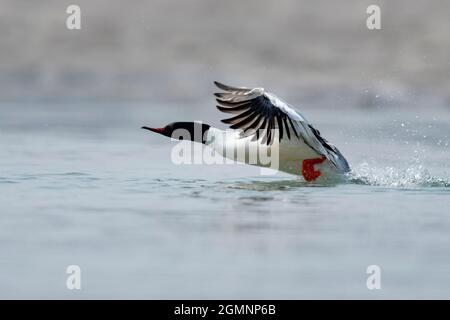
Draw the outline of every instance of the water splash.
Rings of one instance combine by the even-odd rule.
[[[420,164],[413,165],[403,169],[388,166],[383,168],[372,166],[367,163],[363,163],[358,166],[354,167],[352,171],[348,176],[351,183],[378,186],[406,188],[429,187],[450,187],[450,179],[434,177],[429,171]]]

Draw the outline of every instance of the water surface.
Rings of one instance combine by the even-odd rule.
[[[450,221],[449,137],[450,113],[444,108],[410,110],[407,114],[401,109],[304,109],[305,114],[347,157],[353,168],[352,174],[343,183],[310,185],[290,175],[261,176],[257,168],[242,165],[178,166],[170,162],[171,141],[139,130],[140,125],[161,125],[175,120],[203,118],[217,125],[219,117],[212,106],[205,114],[201,108],[163,105],[152,107],[137,103],[54,103],[2,103],[0,126],[0,298],[337,298],[450,298]],[[72,264],[80,265],[82,272],[82,291],[66,290],[66,267]],[[369,291],[366,287],[366,267],[375,264],[382,268],[382,290]]]

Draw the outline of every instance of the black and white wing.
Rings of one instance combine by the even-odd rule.
[[[337,148],[332,145],[320,135],[320,132],[307,122],[304,117],[279,98],[261,88],[249,88],[228,86],[218,82],[214,82],[216,86],[225,92],[215,93],[216,99],[219,104],[217,108],[221,111],[226,113],[235,114],[230,118],[221,121],[227,124],[231,124],[230,128],[242,130],[241,137],[246,137],[253,136],[253,139],[258,139],[262,136],[262,143],[272,144],[275,138],[274,130],[278,130],[278,137],[279,141],[286,139],[300,139],[312,149],[320,155],[324,156],[329,160],[337,167],[345,171],[349,170],[348,164]]]

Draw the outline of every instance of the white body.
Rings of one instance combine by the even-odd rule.
[[[252,141],[252,137],[241,138],[238,130],[228,130],[226,131],[211,127],[208,131],[205,144],[213,149],[222,156],[233,161],[277,170],[296,175],[302,175],[302,168],[303,160],[312,159],[319,159],[323,157],[313,150],[301,140],[295,139],[288,140],[284,139],[279,142],[276,131],[274,143],[269,146],[264,144],[259,140]],[[321,171],[323,177],[327,177],[334,176],[340,173],[334,165],[329,160],[325,159],[325,161],[314,166],[316,170]]]

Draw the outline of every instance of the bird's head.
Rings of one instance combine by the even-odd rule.
[[[144,126],[141,128],[147,130],[169,137],[172,137],[172,133],[175,131],[174,126],[175,123],[171,123],[163,127],[156,128]]]
[[[197,122],[173,122],[163,127],[157,128],[147,127],[145,126],[141,128],[147,130],[169,137],[180,140],[187,140],[204,143],[204,139],[206,131],[211,127],[209,125]]]

